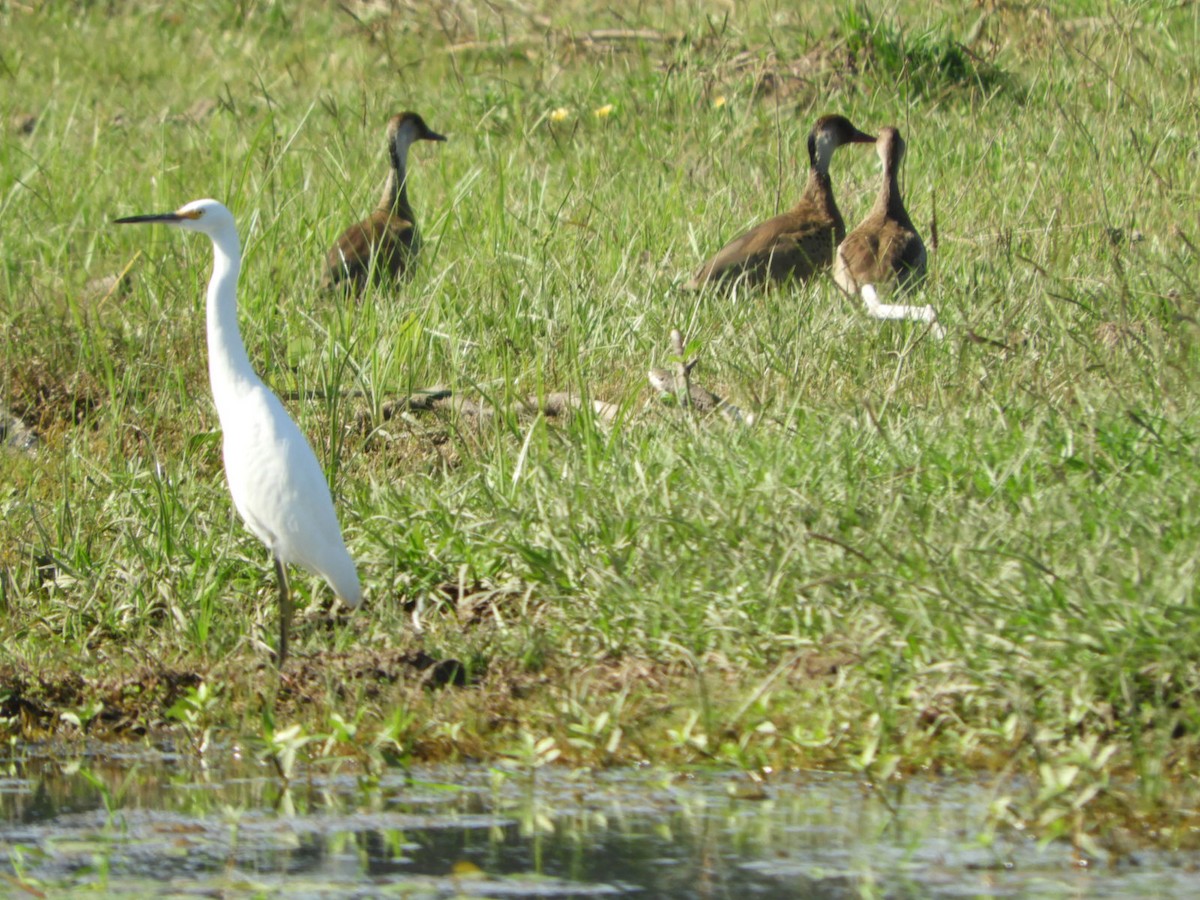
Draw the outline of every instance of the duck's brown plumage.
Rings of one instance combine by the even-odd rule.
[[[376,281],[399,278],[409,272],[419,249],[419,237],[407,190],[407,152],[414,140],[444,141],[445,137],[432,131],[417,113],[406,112],[390,118],[387,130],[387,146],[391,167],[387,183],[375,210],[366,218],[345,229],[327,255],[323,283],[327,287],[347,287],[356,294],[363,290],[373,271]]]
[[[936,338],[946,335],[933,306],[883,303],[880,295],[893,291],[905,293],[923,279],[926,271],[926,249],[904,206],[898,183],[899,168],[905,152],[905,143],[895,127],[884,127],[879,133],[877,151],[883,164],[883,172],[880,189],[869,215],[838,245],[833,270],[834,281],[847,293],[862,296],[869,316],[880,319],[909,319],[927,322]]]
[[[857,294],[863,285],[870,284],[880,291],[895,287],[904,288],[924,277],[926,266],[926,249],[904,206],[898,183],[898,172],[905,150],[904,141],[895,127],[886,127],[880,130],[877,145],[883,168],[881,187],[870,213],[838,246],[834,268],[834,280],[848,293]]]
[[[828,168],[833,151],[844,143],[874,143],[874,138],[858,130],[842,115],[827,115],[818,120],[807,139],[811,167],[806,187],[798,203],[789,211],[766,221],[731,241],[698,270],[687,287],[695,289],[707,283],[739,279],[753,283],[791,278],[806,280],[828,267],[837,244],[845,235],[844,221],[834,199]]]

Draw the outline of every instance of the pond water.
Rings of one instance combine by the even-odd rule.
[[[884,797],[851,777],[806,773],[772,776],[761,788],[737,773],[674,774],[651,769],[584,772],[553,768],[502,770],[479,766],[396,769],[372,780],[315,769],[285,785],[269,770],[228,750],[202,768],[187,754],[109,746],[41,749],[24,746],[0,762],[0,895],[122,897],[455,898],[747,898],[1193,897],[1200,888],[1199,858],[1146,851],[1115,864],[1094,861],[1085,868],[1064,844],[1043,847],[1008,834],[987,848],[977,838],[990,793],[980,785],[917,778]]]

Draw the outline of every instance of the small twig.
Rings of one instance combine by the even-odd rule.
[[[594,29],[584,34],[580,40],[586,42],[646,41],[650,42],[677,43],[684,37],[681,32],[662,32],[652,29]]]
[[[938,250],[939,242],[936,202],[936,190],[931,195],[932,205],[932,211],[930,227],[930,248],[935,255]]]
[[[834,537],[809,530],[805,533],[808,538],[825,542],[834,545],[855,556],[867,563],[871,562],[870,558],[865,554],[852,546]]]
[[[121,285],[132,268],[142,254],[139,249],[122,269],[104,295],[94,305],[99,306],[109,299],[117,290]]]
[[[338,8],[355,21],[359,28],[364,32],[371,43],[377,43],[377,37],[369,26],[345,3],[339,3]]]
[[[495,415],[495,409],[484,401],[477,401],[455,395],[451,389],[439,386],[419,390],[412,394],[387,400],[381,407],[381,421],[387,421],[405,412],[451,412],[466,417],[484,419]],[[510,409],[522,419],[538,415],[552,418],[561,418],[586,407],[578,393],[570,391],[559,391],[540,396],[532,395],[523,400],[516,400]],[[620,409],[619,405],[598,400],[592,400],[589,407],[595,416],[604,422],[611,423],[617,419]],[[361,426],[370,422],[370,415],[362,411],[357,418]]]
[[[966,335],[967,339],[972,343],[989,345],[1002,350],[1008,351],[1012,349],[1007,343],[991,338],[979,334],[972,329],[968,329]]]
[[[1029,265],[1040,275],[1044,277],[1051,277],[1050,273],[1045,268],[1035,261],[1024,255],[1019,253],[1015,253],[1016,258]]]
[[[1176,227],[1174,230],[1174,235],[1180,239],[1189,249],[1193,253],[1198,253],[1197,247],[1181,228]]]
[[[1133,410],[1127,410],[1127,415],[1131,420],[1154,436],[1161,445],[1163,443],[1163,439],[1159,432],[1148,422],[1136,412]]]
[[[615,44],[623,42],[656,42],[670,44],[682,41],[683,33],[664,33],[648,29],[598,29],[573,37],[564,35],[564,39],[580,47],[586,47],[599,44]],[[441,51],[453,56],[460,53],[501,49],[508,50],[541,42],[545,38],[537,37],[506,37],[501,39],[487,40],[469,40],[456,43],[452,41]]]

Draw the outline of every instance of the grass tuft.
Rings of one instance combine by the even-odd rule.
[[[1013,94],[1016,90],[1016,80],[992,62],[980,59],[963,44],[948,33],[944,25],[930,28],[906,29],[876,14],[862,3],[844,9],[839,20],[839,32],[854,66],[905,87],[913,96],[937,98],[949,92],[966,89],[986,96],[995,93]]]

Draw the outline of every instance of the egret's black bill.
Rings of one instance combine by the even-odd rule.
[[[136,215],[113,220],[114,224],[123,224],[157,222],[176,222],[181,221],[184,217],[177,213],[173,212],[172,213]]]
[[[445,141],[448,139],[442,135],[432,131],[428,131],[425,136],[425,140],[438,141]]]
[[[120,224],[158,222],[176,223],[185,220],[193,220],[201,218],[202,210],[182,210],[168,213],[137,215],[115,219],[113,223]]]

